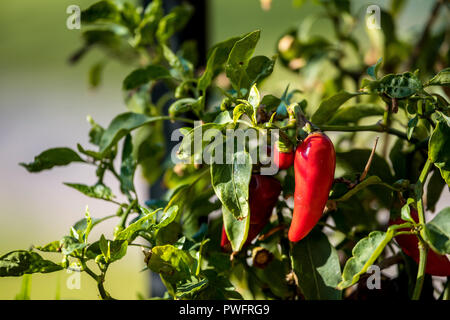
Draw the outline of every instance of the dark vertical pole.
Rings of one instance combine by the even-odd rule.
[[[198,67],[205,66],[208,43],[208,19],[208,15],[207,0],[186,0],[183,2],[191,4],[194,8],[194,13],[188,23],[183,30],[174,35],[171,41],[172,50],[177,51],[181,46],[184,41],[193,40],[196,42],[198,50]],[[166,122],[164,124],[164,134],[166,138],[166,150],[165,160],[169,157],[172,149],[179,142],[170,140],[172,132],[177,129],[183,126],[183,124]],[[161,296],[165,293],[165,289],[158,274],[152,273],[151,284],[151,297]],[[166,190],[162,183],[162,176],[150,187],[150,199],[160,199]],[[154,87],[152,94],[153,101],[157,101],[168,89],[162,84]],[[178,0],[164,0],[163,5],[166,13],[170,11],[175,6],[179,5],[184,1]],[[171,101],[169,101],[163,109],[165,114],[167,114]],[[143,0],[144,7],[149,4],[152,0]]]

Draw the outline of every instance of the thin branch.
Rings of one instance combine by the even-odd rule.
[[[371,153],[364,170],[360,177],[359,182],[363,181],[365,178],[366,177],[371,165],[375,152],[379,138],[380,137],[376,137],[374,146],[373,147]]]

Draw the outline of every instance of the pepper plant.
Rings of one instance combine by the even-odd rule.
[[[44,151],[31,162],[21,164],[28,172],[35,173],[78,162],[93,170],[98,183],[66,182],[66,186],[89,197],[115,203],[117,210],[104,218],[86,211],[81,220],[75,222],[66,236],[47,244],[37,242],[31,249],[11,251],[0,256],[0,277],[56,272],[76,266],[96,281],[101,299],[112,299],[105,277],[111,264],[126,257],[127,247],[137,245],[143,248],[142,267],[159,274],[167,290],[164,299],[369,299],[380,295],[416,299],[448,299],[449,289],[448,277],[432,279],[432,275],[450,276],[450,206],[434,214],[440,196],[449,196],[450,176],[450,134],[448,28],[431,32],[438,12],[448,11],[448,3],[437,0],[417,42],[407,42],[397,33],[396,20],[407,1],[392,1],[389,8],[381,10],[381,28],[367,30],[370,44],[356,35],[355,28],[364,26],[365,20],[351,11],[353,4],[346,0],[312,1],[322,11],[312,19],[324,19],[332,23],[334,34],[326,37],[304,31],[310,19],[298,29],[288,30],[278,38],[276,55],[269,57],[253,54],[263,32],[256,30],[216,43],[208,50],[206,66],[199,66],[195,43],[187,40],[176,53],[170,46],[170,38],[185,26],[195,9],[185,3],[165,13],[161,0],[155,0],[144,8],[127,1],[104,0],[96,3],[82,11],[82,45],[70,59],[74,64],[91,50],[103,50],[105,59],[90,69],[90,84],[98,87],[106,60],[116,59],[130,66],[130,72],[123,82],[124,101],[128,110],[116,116],[105,127],[90,117],[89,146],[59,147]],[[266,137],[270,147],[257,147],[258,153],[271,157],[272,150],[292,152],[313,132],[329,135],[336,152],[336,170],[326,206],[313,229],[300,241],[292,242],[287,237],[294,207],[295,179],[292,162],[262,179],[267,163],[253,156],[251,143],[243,142],[240,150],[233,147],[220,156],[216,147],[230,142],[229,134],[239,131]],[[293,73],[301,85],[291,84],[280,97],[263,85],[278,63]],[[161,177],[167,192],[159,199],[139,199],[134,184],[138,166],[150,185]],[[181,139],[175,150],[167,150],[163,128],[169,121],[179,123]],[[395,265],[396,274],[393,278],[380,273],[381,286],[370,291],[368,280],[375,265],[381,270]],[[91,229],[107,219],[117,219],[116,229],[96,240],[90,236]],[[314,206],[314,193],[324,194],[324,185],[317,181],[299,188],[312,195],[303,212]],[[104,183],[105,174],[113,174],[121,188],[113,190]],[[163,85],[168,92],[157,99],[154,93],[156,85]],[[320,68],[333,69],[333,75],[326,79],[321,78]],[[412,237],[413,248],[406,248],[401,236]],[[310,170],[320,171],[321,161],[306,164]],[[45,260],[43,253],[54,253],[55,259]],[[368,139],[370,132],[378,134],[379,139]],[[207,161],[223,156],[230,161]],[[215,136],[201,135],[208,130],[214,130]],[[169,153],[177,156],[168,161],[165,155]],[[125,201],[118,201],[117,193],[123,194]],[[294,1],[294,6],[302,6],[305,1]],[[440,258],[427,259],[431,252]],[[267,211],[260,221],[260,210]],[[376,149],[379,141],[383,150]]]

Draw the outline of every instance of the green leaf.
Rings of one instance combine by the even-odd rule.
[[[391,98],[401,99],[409,97],[423,89],[421,81],[417,77],[417,76],[410,72],[406,72],[402,74],[389,74],[381,78],[380,80],[372,81],[365,79],[363,80],[362,85],[363,88],[368,88],[370,92],[373,92],[379,94],[385,94]]]
[[[87,52],[92,48],[97,47],[103,51],[109,56],[111,56],[123,62],[129,62],[131,60],[138,58],[138,53],[131,45],[127,36],[129,34],[115,24],[101,29],[90,29],[81,33],[85,44],[83,48],[72,57],[72,62],[76,62],[80,60],[86,52]]]
[[[20,163],[20,165],[26,168],[30,172],[38,172],[50,169],[56,166],[65,166],[73,162],[85,162],[76,152],[69,148],[54,148],[45,151],[35,157],[33,162],[28,164],[24,163]]]
[[[153,44],[155,40],[155,34],[160,20],[164,14],[162,0],[154,0],[149,3],[146,8],[141,22],[140,23],[136,32],[137,44],[142,46],[147,45]]]
[[[416,114],[414,117],[409,120],[407,125],[408,127],[407,132],[407,136],[408,140],[410,140],[415,129],[419,121],[419,116]]]
[[[443,86],[449,86],[450,84],[450,68],[446,68],[442,70],[426,83],[425,86],[436,86],[434,85]]]
[[[376,64],[368,68],[367,72],[372,78],[377,79],[377,77],[378,71],[381,66],[382,61],[382,57],[381,59],[380,57]]]
[[[208,281],[208,286],[197,295],[196,299],[215,300],[243,299],[243,298],[230,281],[227,276],[220,274],[213,269],[206,269],[201,272],[202,276],[205,276]]]
[[[237,252],[240,251],[247,240],[250,222],[250,212],[246,217],[237,219],[225,206],[222,206],[223,223],[228,238],[231,244],[233,252]]]
[[[393,229],[388,229],[388,232],[375,231],[371,232],[368,236],[359,241],[352,250],[352,256],[346,263],[342,275],[342,280],[339,284],[338,289],[342,290],[358,282],[360,276],[366,272],[370,266],[374,264],[377,259],[384,249],[385,246],[390,242],[393,237],[394,233]]]
[[[185,283],[177,287],[176,293],[176,297],[179,299],[184,299],[193,297],[193,295],[202,290],[208,285],[208,281],[206,278],[201,280],[194,278],[193,279],[193,280]]]
[[[193,105],[198,102],[198,100],[193,98],[184,98],[176,100],[174,103],[173,102],[170,106],[168,110],[170,116],[177,116],[183,113],[185,113],[192,110]]]
[[[290,259],[284,255],[282,260],[275,258],[270,262],[263,268],[253,268],[254,273],[258,276],[258,280],[262,281],[264,286],[268,286],[273,294],[279,298],[284,299],[290,297],[292,293],[291,289],[286,280],[286,275],[290,273],[291,268]],[[274,245],[277,246],[278,242],[277,240]]]
[[[209,139],[203,134],[209,130],[215,129],[221,131],[226,125],[226,123],[207,123],[193,128],[184,136],[182,141],[177,152],[177,157],[181,160],[187,161],[192,159],[194,163],[202,163],[203,159],[203,151],[208,145],[214,138]]]
[[[163,50],[163,55],[166,60],[173,69],[171,70],[174,77],[182,79],[189,78],[193,77],[193,65],[189,62],[181,57],[179,57],[167,46],[163,44],[162,46]]]
[[[341,292],[336,288],[341,278],[341,273],[338,255],[334,247],[330,244],[326,235],[319,231],[315,230],[303,240],[294,244],[291,250],[291,259],[292,267],[297,277],[300,289],[306,300],[341,300]]]
[[[271,75],[274,69],[275,64],[276,60],[276,56],[271,59],[265,56],[256,56],[251,58],[248,64],[246,71],[251,84],[255,84],[259,83],[266,78]]]
[[[81,12],[81,22],[84,23],[89,24],[101,22],[118,22],[120,18],[120,14],[118,8],[113,2],[109,1],[99,1]]]
[[[140,68],[133,71],[124,79],[123,84],[123,90],[129,90],[134,89],[140,86],[148,83],[151,81],[163,79],[171,78],[169,71],[165,68],[161,66],[157,65],[150,65],[145,68]]]
[[[34,252],[22,250],[17,250],[8,253],[0,257],[0,277],[15,276],[21,276],[25,274],[40,273],[48,273],[58,271],[63,269],[60,265],[56,264],[51,261],[43,259],[40,255]]]
[[[92,198],[101,199],[109,201],[114,199],[115,197],[112,193],[111,189],[108,187],[102,184],[97,184],[93,186],[88,186],[83,184],[69,183],[63,183],[67,186],[75,189],[87,196]]]
[[[56,240],[56,241],[51,242],[43,246],[36,246],[35,249],[45,252],[61,252],[60,245],[60,241]]]
[[[88,116],[87,119],[91,126],[91,128],[89,132],[89,142],[97,146],[99,145],[101,137],[102,136],[104,132],[104,128],[95,122],[91,116]]]
[[[108,263],[112,263],[122,258],[126,255],[128,244],[127,240],[113,240],[115,241],[108,240],[103,236],[97,241],[91,244],[86,250],[86,257],[89,259],[95,259],[98,255],[103,255],[108,262]]]
[[[183,28],[187,23],[191,17],[193,13],[193,6],[186,4],[174,7],[169,14],[163,17],[160,21],[156,32],[156,36],[160,43],[166,43],[175,33]]]
[[[249,215],[249,206],[248,202],[249,194],[249,186],[252,169],[252,164],[250,155],[244,151],[239,151],[233,154],[233,155],[231,164],[211,164],[211,183],[217,196],[225,207],[237,218],[243,218]]]
[[[100,143],[100,154],[105,155],[109,148],[110,148],[122,138],[124,137],[132,131],[147,124],[148,124],[165,119],[163,116],[150,117],[143,114],[128,112],[119,115],[114,118],[102,136]]]
[[[101,251],[101,252],[108,262],[108,259],[109,261],[111,255],[109,242],[106,239],[103,234],[102,234],[99,241],[99,247]]]
[[[233,120],[230,115],[230,111],[225,110],[225,111],[220,112],[216,117],[213,122],[219,124],[228,124],[232,122],[233,122]]]
[[[148,213],[138,220],[129,225],[128,227],[121,231],[116,235],[114,240],[126,240],[130,242],[135,238],[135,234],[140,231],[144,229],[147,229],[146,222],[150,222],[149,221],[154,223],[156,217],[155,217],[157,212],[161,210],[160,208],[152,212]],[[146,226],[145,228],[142,226]]]
[[[376,211],[366,206],[366,203],[360,200],[360,197],[354,197],[348,201],[339,203],[336,211],[332,212],[332,217],[335,223],[337,229],[346,234],[354,234],[367,233],[375,229],[380,225],[376,218]]]
[[[65,236],[60,242],[60,244],[61,250],[64,255],[72,255],[73,253],[77,254],[79,250],[80,250],[88,246],[88,245],[89,244],[80,242],[79,240],[71,236]]]
[[[435,165],[441,171],[441,175],[443,179],[444,179],[448,186],[450,186],[450,118],[445,116],[441,114],[440,118],[437,122],[437,124],[431,135],[429,142],[428,150],[428,155],[431,160]]]
[[[103,71],[105,64],[102,62],[101,62],[94,64],[89,70],[89,83],[92,88],[96,88],[100,85],[101,81],[101,75]]]
[[[125,26],[129,31],[132,34],[134,34],[135,30],[138,26],[141,20],[140,14],[141,12],[141,8],[136,8],[132,3],[128,2],[123,2],[120,9],[121,9],[120,14],[120,19],[121,25]]]
[[[164,214],[162,218],[159,222],[154,228],[156,229],[160,229],[167,226],[175,220],[178,215],[179,211],[179,206],[175,205],[172,198],[168,205],[171,207],[166,207],[165,211],[164,209]]]
[[[126,255],[128,246],[128,242],[127,241],[119,242],[116,240],[114,241],[110,241],[110,252],[111,250],[110,257],[110,261],[111,263],[121,259]],[[113,245],[117,243],[118,244],[120,243],[120,245],[116,247],[117,246]]]
[[[339,108],[331,118],[328,123],[334,125],[342,125],[352,123],[356,123],[360,120],[366,117],[375,116],[379,116],[383,115],[385,110],[381,106],[373,104],[362,103],[360,104],[352,105]]]
[[[77,144],[77,148],[80,153],[85,155],[89,157],[91,157],[96,160],[102,160],[105,156],[106,158],[107,154],[103,155],[101,153],[91,150],[87,150],[83,148],[80,144]],[[100,138],[101,140],[101,135]]]
[[[215,57],[213,62],[212,60],[210,65],[213,70],[213,74],[219,73],[222,69],[227,60],[232,49],[237,41],[245,37],[250,33],[244,35],[239,37],[234,37],[218,43],[211,47],[208,51],[207,57],[209,62],[214,52]]]
[[[363,94],[361,93],[352,93],[344,91],[341,91],[325,100],[323,100],[316,111],[313,115],[311,119],[314,124],[324,124],[328,122],[332,118],[335,113],[340,107],[344,103],[351,98]]]
[[[164,280],[173,284],[179,281],[190,279],[191,272],[194,268],[194,259],[186,252],[171,245],[165,245],[163,246],[156,246],[152,248],[150,258],[148,262],[148,267],[154,272],[159,273]]]
[[[256,86],[256,84],[255,84],[251,87],[248,98],[248,102],[253,108],[253,114],[255,118],[256,116],[258,107],[261,101],[260,94]],[[254,118],[256,124],[256,117],[255,119]]]
[[[264,96],[261,102],[261,105],[264,105],[265,107],[266,112],[270,113],[272,111],[277,109],[278,107],[282,102],[283,101],[279,98],[275,96],[269,94]]]
[[[132,138],[130,134],[128,134],[125,139],[123,148],[122,153],[121,165],[120,170],[120,188],[123,193],[130,196],[130,192],[135,192],[134,181],[134,177],[136,169],[137,164],[133,156],[133,149]]]
[[[216,63],[216,54],[218,50],[218,48],[214,48],[214,49],[208,58],[207,64],[205,70],[200,78],[199,78],[197,87],[201,92],[205,93],[207,88],[209,87],[211,83],[214,76],[214,70],[217,68]]]
[[[432,220],[425,225],[424,232],[425,236],[425,240],[430,246],[434,251],[441,255],[450,254],[450,207],[447,207],[439,212]]]
[[[242,104],[237,105],[233,110],[233,122],[236,124],[239,119],[240,119],[242,115],[246,114],[252,121],[254,123],[256,123],[255,115],[255,111],[252,107],[251,105],[242,103]]]
[[[228,57],[226,65],[226,75],[230,80],[234,89],[239,93],[241,88],[249,88],[250,82],[246,70],[260,36],[260,31],[258,30],[250,33],[235,43]]]
[[[413,223],[416,223],[412,217],[411,218],[410,205],[414,203],[416,201],[412,198],[408,198],[407,201],[407,202],[401,209],[401,216],[402,220],[407,221],[409,221]]]
[[[74,224],[71,229],[71,236],[75,238],[80,242],[87,242],[88,237],[90,233],[90,232],[94,226],[102,221],[102,219],[95,219],[91,218],[88,208],[86,208],[85,217]]]

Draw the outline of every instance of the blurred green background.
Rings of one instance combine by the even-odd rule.
[[[94,183],[95,175],[91,168],[80,165],[72,165],[70,169],[60,168],[34,175],[28,173],[17,163],[31,161],[35,155],[48,148],[59,146],[75,147],[77,142],[87,145],[89,125],[85,119],[88,114],[105,126],[115,114],[125,111],[121,89],[121,81],[130,71],[129,67],[112,62],[107,64],[101,87],[93,92],[87,84],[87,74],[89,67],[103,57],[99,52],[91,53],[78,66],[70,66],[67,62],[69,55],[80,46],[80,31],[66,29],[66,8],[74,3],[83,9],[96,1],[90,0],[20,0],[0,2],[0,118],[0,255],[15,249],[26,249],[33,245],[42,245],[60,238],[68,232],[71,225],[82,217],[87,204],[93,217],[101,217],[114,213],[114,207],[97,200],[87,198],[64,186],[62,182]],[[210,0],[209,39],[211,43],[256,29],[263,30],[256,54],[274,55],[277,38],[289,27],[298,27],[301,20],[321,9],[310,2],[300,8],[293,8],[291,0],[273,0],[271,11],[263,11],[258,0]],[[140,272],[144,266],[142,253],[138,247],[130,247],[126,258],[112,266],[105,284],[112,296],[122,299],[136,299],[140,293],[144,298],[149,296],[149,281],[147,272]],[[70,275],[63,271],[55,274],[31,276],[31,299],[97,299],[97,291],[94,281],[82,275],[80,290],[69,290],[66,285]],[[401,16],[399,25],[401,37],[412,37],[426,18],[433,1],[414,0],[409,2]],[[289,82],[292,88],[298,86],[297,76],[277,65],[274,75],[263,87],[263,91],[280,95]],[[20,289],[21,278],[0,278],[0,299],[13,299]],[[352,1],[352,12],[363,17],[368,3],[388,6],[388,1]],[[93,230],[94,237],[104,232],[107,236],[117,221],[109,221]],[[147,198],[147,186],[138,176],[136,182],[140,198]],[[331,26],[323,23],[316,23],[313,32],[323,32],[331,36]],[[117,188],[112,179],[106,183]]]

